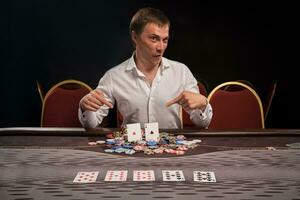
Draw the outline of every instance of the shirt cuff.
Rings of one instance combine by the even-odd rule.
[[[82,111],[79,107],[78,113],[79,117],[79,121],[80,121],[83,127],[88,128],[93,128],[97,127],[98,124],[97,121],[96,113],[91,111],[86,111],[82,112]]]
[[[208,127],[210,123],[212,116],[212,108],[210,104],[208,103],[206,107],[203,112],[201,109],[195,109],[191,111],[190,116],[191,120],[196,124],[199,126],[204,127]]]

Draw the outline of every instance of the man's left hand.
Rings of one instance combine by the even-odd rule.
[[[176,103],[180,104],[185,110],[201,109],[203,111],[206,107],[208,102],[206,97],[203,95],[196,93],[195,93],[188,91],[183,91],[180,95],[171,100],[166,103],[167,108],[168,107]]]

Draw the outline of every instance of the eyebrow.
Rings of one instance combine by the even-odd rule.
[[[150,38],[151,37],[161,38],[159,35],[155,34],[150,34]],[[169,39],[169,36],[168,36],[164,38],[162,38],[164,40]]]

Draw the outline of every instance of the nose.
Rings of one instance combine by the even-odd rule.
[[[161,52],[162,51],[164,50],[165,46],[163,41],[159,41],[156,46],[157,51]]]

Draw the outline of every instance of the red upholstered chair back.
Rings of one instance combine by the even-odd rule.
[[[262,104],[260,98],[256,92],[249,86],[243,83],[237,82],[227,82],[222,84],[221,84],[214,88],[209,95],[208,99],[213,109],[213,117],[209,128],[216,129],[246,129],[265,128],[264,121],[264,116]],[[242,89],[231,91],[225,90],[223,89],[230,85],[240,86]]]
[[[182,110],[182,124],[183,128],[192,127],[196,127],[196,126],[190,119],[190,117],[188,113],[183,109]],[[203,82],[198,82],[198,86],[200,94],[204,95],[206,98],[208,93],[207,89],[208,91],[207,85]]]
[[[80,81],[76,80],[65,80],[55,85],[49,90],[45,96],[43,103],[42,109],[41,126],[44,127],[82,127],[78,119],[78,114],[79,102],[81,98],[92,90],[88,85]]]

